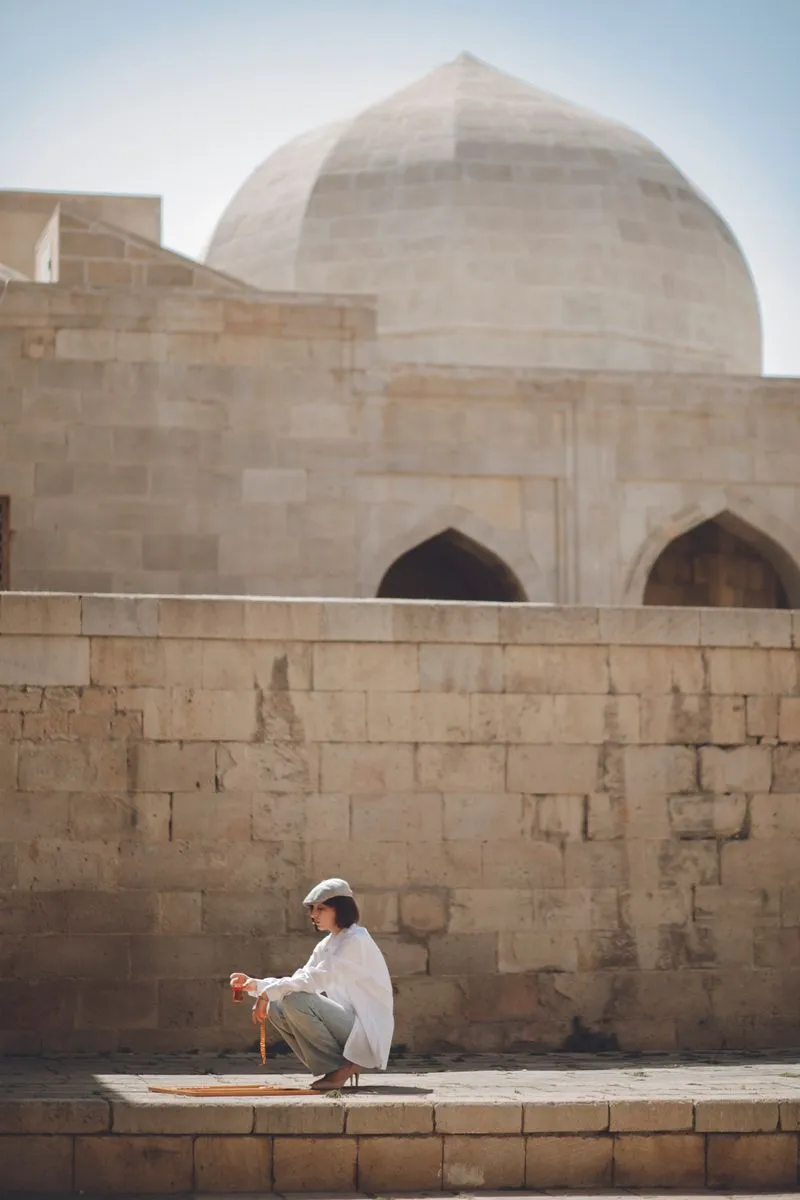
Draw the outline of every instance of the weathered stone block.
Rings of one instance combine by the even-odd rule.
[[[345,1126],[345,1108],[340,1105],[333,1105],[326,1101],[303,1097],[295,1099],[290,1105],[279,1099],[257,1100],[254,1105],[254,1133],[280,1135],[318,1135],[343,1134]]]
[[[364,797],[355,794],[351,800],[350,834],[354,839],[367,841],[372,840],[420,842],[441,840],[443,835],[442,820],[442,798],[438,793],[404,794],[385,793],[380,795]]]
[[[221,791],[245,792],[250,791],[298,792],[319,791],[319,751],[317,747],[289,742],[275,742],[264,744],[230,743],[218,748],[216,755],[218,786]],[[345,756],[348,750],[352,753],[352,747],[334,745],[321,748],[337,762],[337,751]],[[324,791],[343,791],[352,789],[332,786],[326,783]],[[209,751],[213,756],[213,747],[200,746],[183,748]],[[177,785],[172,790],[191,790]],[[398,747],[397,750],[407,749],[410,756],[410,748]],[[327,776],[336,773],[328,769]],[[370,790],[381,790],[380,785]],[[402,785],[394,790],[404,790]],[[206,786],[201,782],[195,786]]]
[[[420,684],[418,649],[415,645],[395,644],[369,644],[319,643],[313,647],[313,676],[315,689],[322,691],[358,691],[411,692],[419,690]]]
[[[531,1188],[610,1187],[612,1180],[612,1163],[613,1139],[607,1136],[586,1137],[564,1136],[549,1136],[537,1134],[526,1138],[526,1161],[525,1186]]]
[[[693,1105],[691,1101],[657,1099],[632,1099],[630,1100],[612,1100],[610,1104],[610,1128],[612,1132],[654,1132],[691,1130],[693,1126]]]
[[[506,751],[505,746],[474,746],[419,745],[416,749],[416,772],[418,785],[427,790],[447,792],[504,792],[505,786]]]
[[[279,692],[264,694],[261,702],[260,715],[265,740],[324,742],[364,742],[368,740],[366,695],[362,693],[308,692]],[[374,739],[382,741],[404,741],[401,736]],[[383,693],[372,693],[371,699],[382,697]]]
[[[238,691],[169,688],[165,689],[140,689],[120,692],[120,705],[127,709],[141,709],[143,716],[143,734],[145,738],[157,741],[184,741],[245,742],[256,739],[259,719],[257,711],[258,696],[254,690]]]
[[[31,1099],[20,1096],[0,1101],[0,1134],[85,1134],[106,1132],[110,1127],[110,1106],[106,1099],[72,1099],[59,1097],[44,1099]],[[29,1151],[35,1150],[35,1142],[29,1142]],[[57,1186],[63,1186],[63,1177]],[[67,1180],[71,1172],[67,1172]]]
[[[414,789],[414,747],[410,745],[368,743],[370,744],[325,744],[321,746],[320,775],[321,788],[325,792],[344,792],[365,794],[378,794],[382,792],[411,793]],[[428,791],[436,790],[436,781],[429,784],[419,780]]]
[[[441,1101],[435,1105],[435,1125],[437,1133],[448,1134],[479,1135],[519,1135],[522,1130],[522,1104],[487,1100],[483,1102],[469,1102]]]
[[[130,749],[130,768],[131,784],[135,789],[150,792],[185,792],[204,789],[209,791],[214,788],[216,768],[214,746],[205,744],[188,745],[148,743],[133,744]]]
[[[464,1189],[517,1188],[523,1186],[525,1174],[525,1139],[521,1136],[475,1136],[465,1137],[451,1135],[444,1138],[443,1174],[442,1181],[444,1187]]]
[[[188,1137],[132,1137],[120,1135],[75,1137],[75,1190],[115,1192],[134,1191],[146,1192],[175,1192],[192,1190],[192,1140]]]
[[[567,888],[583,887],[600,888],[625,886],[629,877],[629,869],[626,848],[619,842],[576,843],[568,842],[564,848],[565,884]]]
[[[196,1191],[214,1193],[264,1192],[270,1188],[272,1149],[272,1139],[268,1137],[228,1137],[200,1136],[194,1140],[194,1187]]]
[[[5,637],[11,635],[46,635],[50,637],[57,635],[75,635],[81,633],[81,623],[80,619],[81,597],[66,595],[53,595],[7,592],[0,596],[0,633]]]
[[[648,695],[657,694],[668,695],[672,693],[694,695],[702,694],[705,689],[705,673],[702,653],[699,648],[617,646],[611,645],[608,650],[611,691],[618,694]],[[742,694],[743,689],[729,688],[713,689],[728,694]]]
[[[550,746],[532,747],[511,745],[508,749],[508,788],[513,792],[541,794],[582,794],[594,791],[598,787],[599,751],[595,746]],[[461,790],[468,790],[468,784]]]
[[[584,796],[578,795],[552,796],[540,795],[531,797],[523,797],[524,826],[527,831],[531,818],[533,822],[532,832],[544,839],[561,843],[569,841],[582,841],[584,825],[586,817],[586,802]]]
[[[723,649],[708,649],[706,653],[709,669],[709,681],[711,694],[757,696],[792,695],[797,691],[798,673],[794,653],[790,650],[747,649],[727,648]],[[700,692],[704,690],[702,686],[692,690]]]
[[[499,641],[499,621],[501,608],[495,605],[472,603],[455,607],[440,603],[406,604],[400,602],[384,608],[390,617],[392,634],[395,641],[402,643],[495,643]]]
[[[357,1140],[352,1138],[326,1137],[290,1137],[276,1136],[273,1145],[273,1173],[275,1190],[283,1192],[352,1192],[356,1189]],[[381,1160],[379,1145],[378,1152],[371,1151],[376,1160],[376,1169]],[[371,1139],[366,1144],[378,1145],[378,1138],[373,1144]],[[384,1161],[388,1158],[388,1149]]]
[[[792,643],[791,613],[777,610],[772,611],[741,609],[736,610],[714,609],[703,609],[700,613],[700,641],[702,645],[715,646],[791,647]]]
[[[697,1132],[753,1133],[760,1132],[772,1132],[778,1129],[779,1117],[779,1104],[773,1101],[724,1099],[726,1100],[697,1100],[696,1105],[696,1115],[695,1128]]]
[[[797,1135],[791,1133],[759,1134],[712,1134],[708,1136],[707,1186],[711,1188],[733,1188],[750,1187],[761,1190],[774,1187],[795,1187],[798,1180],[798,1154]]]
[[[408,864],[408,883],[419,886],[460,887],[467,881],[474,881],[481,876],[481,846],[476,842],[467,839],[415,845]]]
[[[238,599],[222,599],[170,597],[161,597],[159,601],[159,637],[170,638],[237,639],[244,636],[245,603]]]
[[[466,889],[455,887],[451,893],[450,933],[504,932],[510,929],[521,931],[533,929],[533,900],[529,890],[495,889],[476,888]]]
[[[677,1134],[664,1133],[655,1135],[621,1134],[614,1139],[614,1184],[619,1187],[702,1187],[705,1183],[705,1138],[698,1134]]]
[[[420,645],[419,650],[419,689],[425,692],[497,693],[503,691],[505,667],[502,647],[490,645]]]
[[[754,746],[744,746],[727,749],[708,745],[699,749],[700,781],[702,789],[709,792],[769,792],[772,780],[772,753],[770,747]]]
[[[649,607],[642,608],[600,608],[599,613],[600,640],[606,643],[626,645],[677,646],[691,646],[700,644],[700,614],[698,610],[690,609]]]
[[[609,689],[608,652],[606,646],[523,646],[507,645],[505,649],[505,688],[507,692],[558,694],[577,693],[607,693]]]
[[[83,743],[54,742],[46,743],[22,743],[19,752],[19,786],[22,791],[77,791],[96,792],[124,790],[128,784],[128,765],[125,745],[121,743],[106,743],[95,741]]]
[[[89,641],[76,637],[49,636],[45,637],[8,634],[0,638],[0,685],[51,686],[84,686],[89,684]]]
[[[467,975],[494,976],[498,968],[497,935],[493,933],[475,933],[467,935],[450,934],[442,936],[433,936],[429,938],[429,969],[432,976],[449,975]]]
[[[767,695],[763,696],[746,696],[746,732],[748,737],[753,737],[771,739],[777,739],[778,731],[779,697]]]
[[[572,644],[588,645],[607,639],[600,637],[598,608],[571,606],[567,608],[540,606],[510,606],[500,608],[500,642],[513,645]]]
[[[513,840],[523,835],[524,821],[522,799],[521,795],[502,792],[497,795],[489,795],[485,793],[444,796],[444,837],[452,841],[473,839],[478,843],[495,839]]]
[[[498,969],[502,973],[537,971],[576,971],[578,967],[578,943],[576,934],[535,932],[506,933],[501,931],[498,936]]]
[[[696,886],[694,893],[694,920],[705,921],[726,916],[741,926],[758,925],[777,925],[780,912],[780,889],[708,886]],[[785,891],[784,893],[784,924],[786,912]]]
[[[754,839],[800,838],[800,808],[797,794],[778,793],[762,794],[755,793],[750,797],[750,836]]]
[[[422,1137],[367,1137],[358,1140],[358,1187],[361,1192],[392,1192],[401,1190],[438,1191],[442,1184],[442,1138],[435,1136]]]
[[[251,811],[252,803],[250,794],[204,792],[176,793],[172,796],[172,835],[175,840],[190,842],[249,842],[251,838]]]
[[[98,596],[81,597],[81,632],[86,636],[143,637],[156,637],[158,632],[159,602],[156,597],[134,596]]]
[[[62,1192],[65,1186],[71,1186],[73,1149],[73,1138],[68,1136],[42,1136],[24,1134],[0,1136],[0,1177],[4,1190],[11,1191],[15,1189],[26,1192]]]
[[[544,1101],[524,1104],[523,1127],[525,1134],[535,1133],[568,1134],[589,1133],[605,1131],[609,1129],[609,1105],[607,1101]]]
[[[112,1102],[114,1135],[121,1134],[143,1135],[147,1134],[176,1135],[217,1134],[250,1134],[253,1126],[253,1105],[245,1099],[231,1098],[215,1103],[208,1099],[193,1101],[186,1097],[158,1096],[146,1093],[134,1103],[116,1100]]]
[[[464,695],[454,694],[373,692],[369,694],[367,710],[368,740],[387,743],[398,742],[431,742],[462,743],[470,741],[470,698]]]
[[[400,924],[403,928],[415,933],[434,933],[446,929],[448,918],[447,894],[442,890],[410,890],[399,897]]]
[[[618,751],[625,791],[629,795],[663,795],[667,793],[691,792],[696,790],[696,755],[693,748],[681,746],[625,746]]]
[[[396,1102],[383,1099],[376,1102],[359,1103],[347,1109],[346,1116],[346,1131],[348,1135],[367,1135],[374,1136],[434,1134],[433,1104],[427,1100]]]
[[[715,836],[733,837],[741,833],[747,816],[747,797],[743,794],[725,795],[670,796],[667,803],[671,831],[678,837],[705,838]]]
[[[564,883],[564,871],[563,856],[560,846],[542,842],[517,840],[513,841],[491,841],[482,845],[482,881],[487,887],[520,886],[540,884],[545,887],[558,887]]]

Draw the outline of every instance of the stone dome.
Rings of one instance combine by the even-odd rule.
[[[662,153],[639,134],[509,76],[468,55],[464,55],[350,119],[297,138],[270,156],[246,181],[223,214],[208,249],[206,263],[264,289],[377,295],[379,333],[386,355],[397,360],[472,365],[746,373],[761,373],[761,334],[757,295],[743,255],[721,217]]]

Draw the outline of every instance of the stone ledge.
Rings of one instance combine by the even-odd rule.
[[[51,1099],[0,1099],[0,1134],[82,1134],[103,1133],[111,1129],[111,1107],[106,1099]]]
[[[800,614],[786,611],[721,609],[592,607],[528,604],[439,603],[353,599],[222,597],[7,592],[0,599],[0,634],[28,636],[146,637],[315,642],[378,642],[452,644],[685,646],[789,648],[800,644]]]

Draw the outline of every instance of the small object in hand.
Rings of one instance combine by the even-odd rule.
[[[243,987],[232,987],[232,998],[234,1003],[241,1003],[244,999],[245,992]]]

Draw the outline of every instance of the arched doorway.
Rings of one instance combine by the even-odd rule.
[[[491,602],[524,602],[526,598],[521,585],[511,570],[493,553],[470,538],[453,529],[448,529],[421,543],[399,557],[385,573],[377,592],[378,598]]]
[[[645,605],[760,608],[785,609],[791,607],[795,581],[784,560],[787,556],[771,540],[731,514],[723,513],[696,526],[673,541],[662,552],[653,566],[646,584],[643,601]]]

